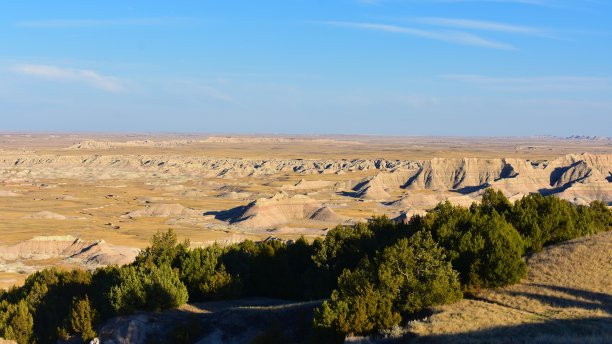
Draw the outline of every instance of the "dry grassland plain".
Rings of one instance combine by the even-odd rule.
[[[347,136],[260,136],[144,134],[49,134],[0,133],[0,288],[20,284],[29,273],[50,265],[95,267],[106,263],[128,260],[158,231],[173,228],[180,238],[189,238],[193,246],[237,242],[245,239],[262,240],[271,237],[294,239],[302,235],[311,238],[325,235],[326,229],[342,223],[349,224],[383,214],[400,220],[413,214],[423,212],[444,200],[467,205],[478,200],[483,188],[494,187],[515,198],[530,192],[554,194],[577,203],[587,203],[595,199],[612,202],[612,140],[607,138],[577,138],[567,139],[550,137],[514,138],[393,137]],[[40,252],[36,255],[28,254],[33,246]]]

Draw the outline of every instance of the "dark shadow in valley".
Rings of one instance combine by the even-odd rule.
[[[209,216],[211,215],[215,217],[215,219],[222,221],[227,221],[231,223],[238,222],[235,220],[248,209],[248,206],[240,206],[226,210],[216,211],[208,211],[203,213],[204,216]]]
[[[486,183],[483,184],[475,186],[466,186],[462,188],[453,190],[453,192],[456,192],[460,194],[464,195],[479,191],[484,189],[490,186],[490,184]]]
[[[563,175],[565,173],[576,166],[584,163],[584,161],[578,161],[568,166],[555,168],[550,175],[549,183],[552,187],[559,182],[559,180]],[[556,187],[547,188],[543,188],[538,190],[542,195],[546,196],[561,192],[565,190],[575,183],[579,182],[587,178],[590,174],[590,173],[582,177],[572,181]]]
[[[341,192],[336,192],[337,195],[342,196],[354,198],[359,198],[359,193],[351,191],[339,191]]]

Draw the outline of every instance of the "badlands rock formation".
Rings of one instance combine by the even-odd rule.
[[[353,190],[357,197],[369,199],[385,199],[389,197],[388,191],[400,188],[410,191],[430,190],[437,191],[453,191],[462,194],[472,194],[484,188],[491,187],[502,190],[509,197],[518,193],[527,194],[533,192],[539,192],[545,194],[554,194],[570,200],[577,199],[586,202],[599,200],[612,203],[612,155],[597,155],[583,154],[581,155],[570,155],[549,161],[533,161],[517,159],[477,159],[473,158],[455,159],[443,159],[435,158],[429,161],[417,162],[418,167],[406,171],[399,169],[392,172],[382,172],[358,184]],[[403,206],[412,205],[409,199],[404,199]],[[417,197],[411,196],[415,202],[423,202]]]
[[[336,209],[343,211],[344,204],[358,206],[352,200],[380,203],[383,214],[390,210],[392,217],[408,211],[426,210],[445,200],[464,205],[478,200],[483,189],[492,187],[515,199],[530,193],[553,194],[579,204],[600,200],[612,205],[612,155],[572,154],[546,161],[511,158],[488,159],[470,158],[436,158],[418,161],[374,159],[229,159],[166,155],[112,155],[106,155],[0,156],[0,179],[6,185],[21,185],[30,183],[44,188],[51,185],[35,182],[39,180],[77,179],[100,184],[104,181],[121,180],[125,181],[158,180],[146,183],[153,186],[152,191],[161,192],[162,197],[152,198],[151,204],[124,214],[123,218],[156,217],[200,217],[206,210],[200,212],[177,203],[164,201],[164,197],[200,199],[206,199],[211,192],[219,201],[224,200],[231,207],[212,209],[217,212],[232,209],[227,224],[254,228],[277,227],[296,221],[316,221],[320,223],[342,222],[346,218],[336,215]],[[303,176],[298,182],[274,184],[274,178],[296,176]],[[59,219],[64,215],[42,212],[27,216],[52,219]],[[288,193],[271,199],[257,198],[275,193],[279,191]],[[186,187],[180,182],[191,181],[198,182],[198,188]],[[323,202],[334,206],[334,210],[322,207]],[[317,194],[317,202],[304,196]],[[230,202],[241,202],[239,208]],[[369,206],[377,212],[378,206]],[[317,179],[305,177],[316,175]],[[168,184],[169,179],[176,182]]]
[[[0,178],[6,182],[19,181],[29,178],[90,178],[99,180],[121,178],[139,178],[151,176],[152,173],[160,173],[169,176],[212,178],[264,177],[278,174],[293,173],[306,175],[313,174],[333,174],[341,172],[349,172],[383,170],[393,170],[407,164],[412,166],[411,162],[363,159],[347,160],[324,159],[320,160],[280,159],[263,160],[259,159],[227,159],[175,156],[91,155],[41,155],[37,156],[3,155],[0,159]]]
[[[138,253],[138,249],[113,245],[109,244],[104,241],[91,241],[83,240],[69,236],[41,236],[10,246],[0,246],[0,271],[24,270],[30,272],[46,267],[36,265],[38,261],[58,261],[64,264],[76,265],[92,269],[102,266],[114,264],[122,265],[132,262]],[[23,264],[31,261],[31,264]],[[15,265],[15,261],[20,263]]]
[[[193,144],[199,141],[187,140],[177,140],[161,141],[139,140],[123,142],[100,141],[92,140],[85,140],[66,148],[68,150],[97,150],[132,147],[148,147],[163,148],[186,145]]]
[[[118,148],[150,147],[157,148],[165,148],[207,143],[216,143],[220,144],[237,143],[272,143],[276,144],[281,143],[306,143],[329,144],[346,144],[350,145],[361,144],[360,142],[345,140],[306,138],[267,137],[226,137],[212,136],[205,139],[189,140],[132,140],[124,142],[112,141],[84,140],[77,143],[66,148],[68,150],[102,150]]]
[[[449,201],[454,204],[465,206],[469,206],[474,200],[473,196],[463,195],[456,193],[451,193],[440,191],[429,193],[409,193],[406,195],[395,201],[387,203],[388,206],[410,209],[415,209],[424,210],[434,208],[439,202]]]
[[[414,214],[422,214],[444,200],[465,206],[478,201],[484,189],[491,187],[502,190],[512,201],[534,192],[562,197],[578,204],[599,200],[612,204],[612,140],[508,138],[500,139],[330,137],[218,137],[182,135],[0,135],[0,245],[25,244],[36,235],[57,236],[71,235],[92,243],[103,238],[106,244],[96,244],[96,249],[112,244],[123,246],[144,247],[157,231],[173,228],[181,238],[189,238],[195,243],[225,242],[230,238],[264,240],[273,233],[274,237],[291,240],[303,235],[312,238],[324,235],[324,230],[339,224],[362,221],[380,214],[404,221]],[[18,264],[18,260],[4,260],[10,271],[31,271],[36,260]],[[52,260],[65,264],[75,251],[56,256]],[[0,272],[0,282],[17,278],[13,274]],[[88,264],[88,260],[75,256],[73,261]],[[574,154],[586,150],[597,154]]]
[[[336,184],[331,181],[325,181],[321,180],[311,181],[300,179],[296,184],[292,185],[283,185],[281,189],[289,191],[302,190],[312,190],[323,189]]]
[[[332,160],[271,159],[266,160],[202,158],[166,156],[125,156],[121,155],[87,156],[1,156],[0,161],[0,176],[5,184],[38,178],[55,178],[88,177],[93,179],[134,178],[149,176],[153,173],[175,176],[206,178],[226,178],[261,177],[291,173],[304,175],[315,174],[336,174],[340,172],[377,171],[385,172],[369,179],[355,190],[362,196],[385,196],[385,189],[401,187],[411,190],[425,189],[466,191],[492,185],[516,189],[534,192],[543,189],[567,188],[578,182],[610,182],[612,178],[612,155],[582,155],[569,155],[548,161],[533,161],[521,159],[486,159],[468,158],[460,159],[436,158],[425,161],[409,161],[376,159]],[[294,188],[303,188],[299,183]]]
[[[258,229],[263,228],[273,228],[297,220],[310,220],[327,223],[332,225],[342,223],[345,219],[339,216],[331,209],[304,195],[297,195],[290,197],[285,192],[280,192],[272,197],[259,199],[245,206],[236,208],[219,214],[221,219],[226,220],[241,227]]]
[[[145,217],[168,217],[185,216],[189,216],[199,214],[199,212],[193,209],[186,208],[180,204],[155,204],[128,213],[123,216],[128,218]]]

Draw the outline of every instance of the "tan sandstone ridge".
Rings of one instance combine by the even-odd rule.
[[[122,265],[132,262],[138,253],[139,249],[108,244],[104,241],[94,241],[82,240],[68,235],[66,236],[39,236],[17,244],[8,246],[0,246],[0,271],[11,272],[16,269],[32,272],[46,267],[46,265],[38,265],[37,262],[43,261],[57,263],[64,265],[79,266],[91,269],[112,264]]]
[[[82,180],[96,188],[105,189],[107,203],[96,207],[89,207],[72,216],[50,210],[31,212],[18,217],[22,219],[59,220],[75,220],[95,216],[101,208],[131,207],[114,213],[120,219],[131,219],[130,225],[139,218],[158,218],[185,219],[181,222],[173,221],[172,225],[202,226],[219,229],[223,227],[249,229],[277,228],[283,226],[308,228],[334,225],[349,219],[363,219],[375,214],[399,215],[431,209],[439,202],[447,200],[460,205],[468,205],[479,199],[483,189],[491,187],[500,190],[513,200],[534,192],[553,194],[579,204],[600,200],[612,205],[612,154],[596,154],[568,154],[551,160],[534,160],[511,158],[486,159],[476,158],[435,158],[428,160],[344,159],[229,159],[180,156],[86,155],[23,156],[0,155],[0,181],[19,192],[18,187],[36,187],[36,194],[59,187],[58,180]],[[88,201],[82,198],[62,189],[55,200],[78,203]],[[215,222],[202,214],[217,211],[239,213],[229,217],[214,216]],[[146,196],[131,186],[143,182],[149,186]],[[145,200],[145,205],[135,209],[132,200]],[[22,199],[22,193],[10,191],[11,199]],[[284,193],[266,200],[266,198],[280,191]],[[301,178],[290,183],[284,181],[292,181],[293,176]]]
[[[535,192],[545,189],[549,191],[570,186],[576,182],[593,183],[590,189],[605,188],[605,183],[599,186],[598,182],[610,182],[612,170],[612,155],[585,154],[569,155],[548,161],[533,161],[522,159],[489,159],[467,158],[460,159],[436,158],[426,161],[390,161],[382,159],[338,160],[268,160],[197,158],[153,156],[43,156],[33,157],[1,156],[0,161],[0,176],[5,184],[18,184],[31,179],[50,178],[88,178],[96,180],[119,178],[145,178],[153,173],[188,178],[225,178],[264,177],[287,173],[302,175],[317,174],[336,174],[340,172],[374,171],[389,172],[378,174],[355,189],[359,197],[383,199],[388,197],[387,189],[401,187],[411,190],[423,189],[468,191],[476,187],[491,186],[507,189],[508,193]],[[310,188],[296,184],[293,189]],[[330,185],[321,181],[319,186]]]
[[[245,228],[251,228],[255,229],[266,228],[274,228],[288,223],[295,220],[310,220],[327,223],[332,225],[341,223],[346,220],[337,214],[331,209],[304,195],[297,195],[290,197],[285,192],[280,192],[272,197],[259,199],[251,203],[244,207],[240,207],[229,211],[227,220],[232,223]]]
[[[556,194],[560,197],[570,199],[581,197],[584,201],[601,200],[608,203],[612,202],[612,155],[600,155],[583,154],[579,155],[570,155],[549,161],[533,161],[517,159],[478,159],[474,158],[454,159],[442,159],[436,158],[429,161],[418,162],[409,170],[398,169],[391,172],[381,172],[361,182],[353,189],[357,197],[369,199],[389,199],[389,190],[401,188],[411,191],[429,190],[438,191],[454,191],[464,194],[472,194],[483,188],[491,187],[501,190],[509,197],[518,193],[527,194],[533,192],[539,192],[547,194]],[[403,205],[410,205],[410,199],[404,199]],[[418,196],[413,196],[415,202],[421,202]]]
[[[159,217],[182,216],[187,216],[200,214],[197,210],[191,209],[185,207],[180,204],[155,204],[128,213],[123,216],[128,218],[143,217]]]
[[[204,139],[194,139],[182,140],[178,139],[172,140],[146,140],[114,141],[84,140],[74,144],[66,148],[68,150],[101,150],[119,148],[148,147],[155,148],[163,148],[210,143],[226,144],[230,143],[234,144],[239,143],[255,144],[262,143],[271,143],[275,144],[282,143],[305,143],[332,144],[343,144],[348,145],[363,144],[357,141],[316,138],[297,138],[275,137],[235,137],[229,136],[225,137],[217,136],[211,136]]]

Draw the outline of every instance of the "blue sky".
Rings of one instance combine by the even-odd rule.
[[[612,135],[612,0],[422,0],[142,1],[68,1],[23,1],[0,2],[0,131],[133,131],[316,134],[458,135]]]

